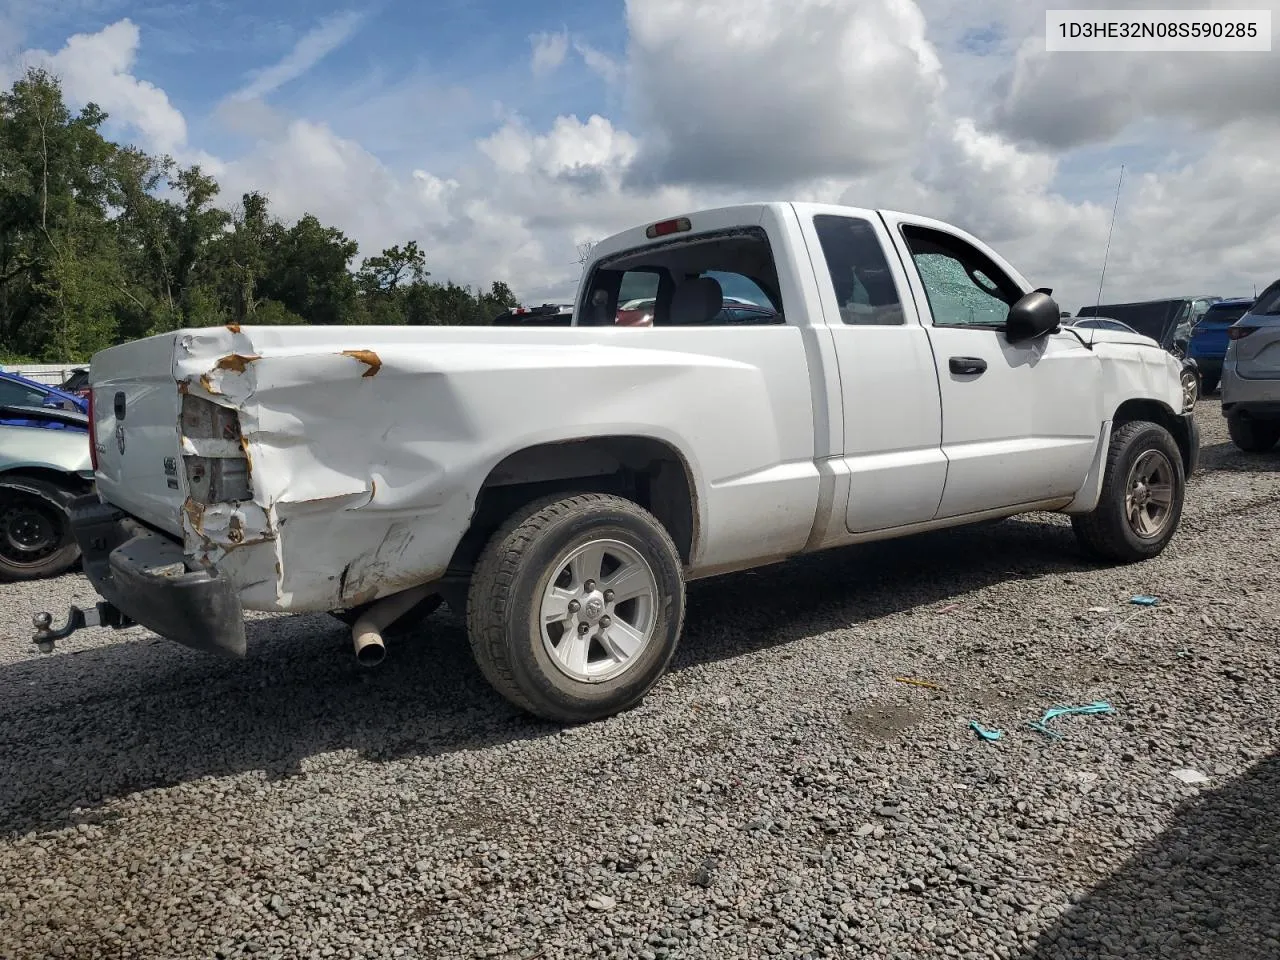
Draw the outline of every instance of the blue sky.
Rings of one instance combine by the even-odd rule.
[[[630,226],[705,206],[754,199],[802,199],[908,210],[950,220],[990,241],[1036,283],[1054,287],[1071,310],[1094,296],[1120,164],[1127,168],[1106,283],[1108,299],[1174,295],[1193,290],[1228,295],[1266,285],[1280,270],[1280,191],[1274,187],[1274,158],[1280,150],[1280,54],[1048,54],[1044,41],[1045,7],[1091,5],[1087,0],[443,0],[427,5],[395,0],[358,5],[212,0],[186,5],[133,0],[0,0],[0,78],[33,61],[54,67],[73,106],[92,99],[114,117],[109,134],[205,167],[221,181],[228,207],[246,190],[264,190],[282,219],[313,213],[358,239],[365,254],[414,238],[426,251],[433,276],[475,284],[505,279],[528,301],[572,295],[578,245]],[[1280,27],[1280,0],[1263,0],[1273,11]]]
[[[282,60],[309,34],[328,34],[332,47],[303,73],[269,92],[271,105],[290,114],[323,118],[341,135],[358,139],[394,165],[409,166],[439,157],[452,158],[493,127],[503,113],[518,113],[535,126],[546,126],[560,113],[620,112],[626,105],[570,50],[560,70],[538,78],[530,75],[531,36],[572,27],[575,39],[620,61],[626,50],[622,0],[434,0],[430,4],[393,0],[351,6],[310,3],[299,0],[206,0],[188,5],[107,0],[33,2],[18,17],[25,26],[22,46],[55,51],[74,33],[92,33],[125,16],[140,28],[141,42],[134,74],[162,88],[187,120],[193,141],[216,154],[234,153],[245,144],[215,113],[218,103]]]

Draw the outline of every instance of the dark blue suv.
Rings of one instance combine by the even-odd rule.
[[[1208,394],[1216,388],[1220,380],[1224,358],[1229,344],[1228,329],[1250,309],[1255,302],[1253,298],[1234,298],[1217,301],[1208,308],[1192,331],[1187,352],[1196,362],[1201,374],[1201,393]]]

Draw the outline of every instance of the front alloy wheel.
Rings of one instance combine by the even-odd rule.
[[[1126,563],[1152,558],[1160,554],[1175,534],[1182,511],[1185,489],[1185,475],[1182,456],[1170,432],[1162,425],[1146,421],[1135,421],[1118,425],[1111,438],[1099,500],[1092,513],[1072,516],[1072,525],[1078,539],[1087,550],[1103,559]]]

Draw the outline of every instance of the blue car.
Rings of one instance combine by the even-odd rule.
[[[75,414],[88,415],[88,400],[78,396],[14,374],[0,372],[0,424],[11,426],[29,426],[50,429],[81,429],[75,417],[60,417],[46,415],[49,410],[61,410]],[[26,410],[32,411],[31,415],[23,415]]]
[[[1202,393],[1207,394],[1217,387],[1220,380],[1223,363],[1229,343],[1228,330],[1237,320],[1248,312],[1255,302],[1253,298],[1234,298],[1217,301],[1208,308],[1192,332],[1188,347],[1188,355],[1198,363],[1202,380]]]

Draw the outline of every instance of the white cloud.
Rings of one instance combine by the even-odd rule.
[[[535,76],[543,76],[553,72],[562,66],[566,58],[569,45],[569,38],[567,30],[555,33],[540,32],[529,37],[532,49],[531,58],[531,70]]]
[[[66,97],[76,103],[95,102],[109,114],[111,126],[145,149],[161,153],[175,153],[186,147],[187,127],[182,113],[172,105],[166,93],[152,84],[133,75],[140,41],[140,30],[130,19],[123,19],[94,34],[75,34],[57,54],[39,50],[28,51],[21,59],[25,64],[44,67],[60,77]]]
[[[230,99],[243,101],[261,99],[284,85],[305,74],[331,53],[346,43],[354,34],[364,19],[364,13],[349,11],[327,18],[301,37],[290,52],[276,64],[253,73],[249,82],[233,94]]]
[[[623,75],[623,67],[614,59],[602,51],[579,39],[575,39],[573,44],[575,50],[582,59],[586,67],[607,83],[612,84],[619,82]]]
[[[858,175],[909,158],[932,120],[932,109],[943,86],[940,62],[925,35],[925,19],[910,0],[627,0],[627,20],[630,33],[630,67],[649,134],[645,164],[648,176],[693,183],[733,182],[752,187],[782,188],[817,177]]]
[[[413,238],[423,245],[433,277],[480,285],[503,278],[527,301],[570,295],[578,278],[575,244],[683,210],[770,195],[915,211],[950,220],[991,242],[1036,283],[1054,287],[1062,306],[1073,311],[1094,298],[1121,153],[1071,151],[1026,127],[1031,103],[1077,104],[1055,121],[1067,126],[1083,117],[1102,124],[1084,139],[1120,134],[1137,141],[1122,154],[1129,166],[1116,224],[1105,297],[1119,299],[1198,292],[1244,293],[1280,274],[1280,199],[1270,161],[1280,150],[1280,119],[1254,99],[1253,82],[1238,72],[1216,89],[1217,111],[1225,119],[1236,101],[1252,105],[1240,121],[1219,120],[1205,137],[1182,139],[1180,152],[1168,152],[1143,123],[1207,123],[1212,100],[1134,57],[1091,62],[1113,79],[1103,82],[1027,55],[1043,31],[1043,13],[1008,0],[923,0],[930,21],[908,0],[800,0],[790,7],[768,0],[629,0],[630,43],[625,62],[589,58],[590,47],[565,33],[544,35],[544,69],[562,65],[571,47],[597,75],[617,81],[636,112],[624,127],[614,115],[564,115],[537,127],[505,109],[460,161],[439,169],[418,159],[394,171],[361,139],[341,135],[325,122],[288,116],[255,100],[235,115],[255,144],[235,158],[206,158],[231,204],[246,190],[263,189],[282,218],[312,212],[360,241],[364,255]],[[133,76],[138,30],[125,20],[97,34],[73,38],[59,57],[72,101],[96,100],[150,144],[184,144],[186,124],[161,91]],[[1118,82],[1131,85],[1140,103],[1110,113],[1101,92]],[[1083,163],[1092,195],[1066,195],[1064,184],[1080,182]],[[1200,99],[1201,120],[1179,97]],[[991,91],[994,79],[1005,71],[1013,78]]]

